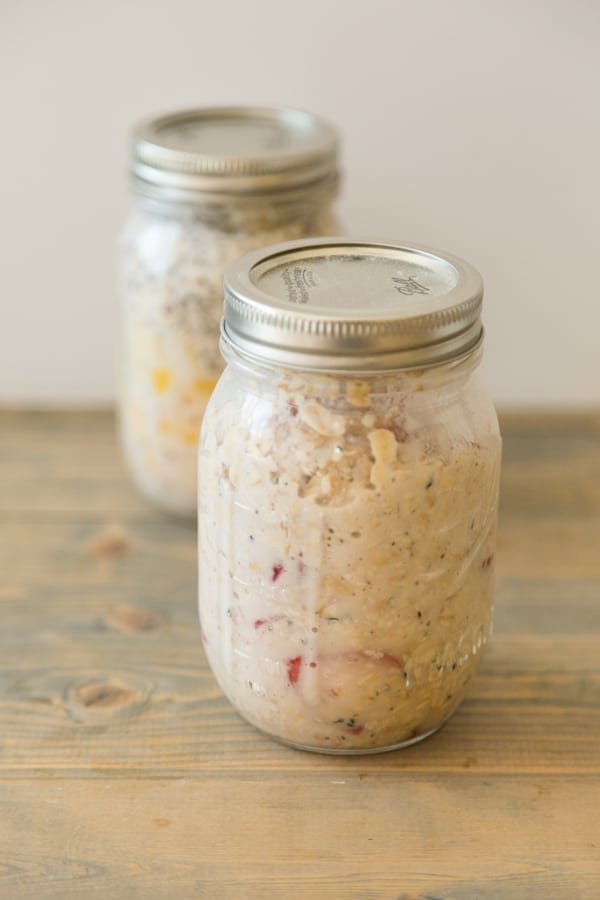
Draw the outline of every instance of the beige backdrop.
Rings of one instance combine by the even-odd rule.
[[[330,118],[342,131],[345,179],[341,211],[351,233],[414,240],[461,254],[481,268],[486,282],[487,352],[483,371],[497,401],[505,405],[579,405],[600,404],[600,250],[600,4],[591,0],[504,0],[396,0],[392,2],[249,0],[103,0],[3,0],[0,11],[1,172],[0,237],[0,401],[33,403],[102,402],[112,398],[116,301],[114,287],[114,240],[127,206],[126,170],[129,126],[139,116],[184,106],[233,102],[298,105]]]

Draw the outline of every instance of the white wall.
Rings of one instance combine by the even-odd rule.
[[[336,123],[343,135],[344,195],[341,209],[351,233],[404,238],[444,248],[467,258],[480,268],[486,281],[487,380],[499,404],[600,405],[600,178],[600,4],[592,0],[369,0],[360,4],[347,0],[171,0],[159,3],[148,0],[4,0],[0,14],[1,169],[0,240],[0,401],[30,403],[96,402],[111,399],[116,307],[113,279],[114,239],[127,205],[126,169],[129,125],[140,116],[184,106],[233,102],[296,105],[319,113]]]

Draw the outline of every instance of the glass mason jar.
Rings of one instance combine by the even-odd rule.
[[[482,351],[482,280],[471,266],[452,256],[420,248],[338,239],[292,242],[246,256],[227,270],[221,347],[228,364],[208,406],[201,433],[199,453],[199,607],[205,650],[219,684],[236,709],[260,730],[300,749],[335,753],[366,753],[406,747],[436,731],[460,704],[490,635],[501,441],[493,405],[474,374]]]
[[[336,133],[324,122],[307,113],[289,109],[215,108],[172,114],[142,124],[134,133],[132,176],[134,204],[120,240],[121,337],[119,375],[119,411],[122,446],[135,482],[145,496],[167,511],[190,516],[196,515],[197,437],[205,406],[224,365],[218,350],[224,268],[240,255],[273,242],[313,235],[334,234],[340,230],[331,207],[338,183]]]

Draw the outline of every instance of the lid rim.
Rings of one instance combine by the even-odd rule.
[[[338,138],[335,129],[323,119],[305,111],[286,107],[269,107],[218,106],[182,110],[142,120],[134,129],[132,141],[132,171],[145,173],[155,184],[167,184],[174,179],[185,181],[205,179],[207,186],[227,183],[229,189],[239,189],[244,180],[269,180],[289,183],[291,179],[312,180],[321,174],[335,171],[338,153]],[[220,127],[224,122],[240,128],[233,141],[217,134],[216,139],[222,141],[223,151],[211,147],[210,126]],[[266,125],[270,130],[265,136],[264,146],[256,146],[256,129]],[[187,137],[180,130],[186,127],[200,129],[199,135]],[[254,138],[249,130],[255,128]]]
[[[387,362],[396,367],[437,365],[474,348],[481,339],[482,279],[476,269],[458,257],[419,245],[368,239],[334,237],[287,242],[250,253],[233,263],[225,273],[223,337],[244,355],[269,362],[313,368],[318,357],[318,369],[338,371],[347,354],[354,354],[354,371],[380,370]],[[342,280],[339,273],[346,274],[348,262],[360,264],[361,259],[370,266],[359,289],[356,285],[356,267]],[[309,284],[293,285],[289,271],[302,278],[308,273]],[[406,277],[418,289],[406,292],[395,286],[396,280],[405,288]],[[334,303],[341,296],[352,299],[340,307]],[[368,308],[374,297],[379,298],[380,308]],[[378,293],[368,294],[371,282],[376,285]],[[413,273],[423,277],[431,278],[422,285]],[[379,267],[378,259],[393,264]],[[333,282],[327,283],[328,270]],[[269,288],[261,287],[266,278]]]
[[[131,180],[132,191],[138,201],[174,208],[188,207],[200,209],[255,209],[265,205],[271,208],[290,206],[300,209],[303,205],[310,206],[323,205],[333,201],[338,194],[341,175],[336,172],[325,177],[309,182],[285,185],[268,188],[258,188],[241,191],[233,191],[220,188],[213,190],[204,190],[182,186],[168,187],[153,183],[132,175]]]
[[[255,342],[248,346],[236,339],[228,332],[226,323],[222,319],[221,328],[221,339],[247,362],[264,365],[272,365],[280,368],[326,374],[353,375],[378,375],[403,371],[428,369],[466,360],[478,352],[483,345],[485,330],[480,321],[469,344],[461,344],[459,349],[450,349],[447,340],[426,346],[429,349],[440,349],[424,361],[419,355],[420,348],[361,355],[349,354],[335,357],[334,362],[324,353],[313,352],[310,357],[301,352],[287,352],[275,356],[252,352],[251,347],[256,347]],[[440,352],[445,345],[447,353]],[[325,364],[325,359],[329,359],[329,363]]]

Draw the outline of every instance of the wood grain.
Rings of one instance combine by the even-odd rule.
[[[299,898],[439,898],[445,900],[520,900],[527,897],[592,899],[597,896],[597,850],[600,844],[597,810],[600,799],[600,786],[577,777],[563,778],[507,776],[498,782],[472,772],[441,777],[413,776],[409,778],[376,772],[316,773],[308,765],[302,778],[265,782],[260,779],[190,782],[186,778],[163,782],[97,780],[83,784],[52,781],[16,784],[18,795],[4,807],[19,840],[4,871],[6,897],[76,898],[98,896],[131,900],[168,897],[241,898],[252,900]]]
[[[595,898],[600,892],[600,415],[513,414],[502,419],[505,442],[494,641],[463,705],[442,731],[424,743],[397,753],[351,758],[311,755],[279,746],[247,725],[222,697],[205,663],[197,625],[194,529],[146,506],[129,485],[118,452],[111,413],[12,413],[0,414],[0,887],[0,898],[271,898],[387,898],[391,900],[520,900],[526,898]]]

